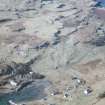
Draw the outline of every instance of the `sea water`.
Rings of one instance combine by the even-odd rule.
[[[45,80],[42,81],[37,81],[30,86],[26,87],[26,88],[19,92],[14,92],[6,94],[2,96],[0,96],[0,105],[8,105],[8,101],[11,100],[12,100],[17,103],[21,103],[22,102],[23,103],[29,101],[35,100],[39,100],[47,96],[46,95],[44,92],[44,89],[50,85],[51,83],[49,81]]]

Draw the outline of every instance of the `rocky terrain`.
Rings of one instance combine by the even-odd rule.
[[[0,0],[0,105],[24,105],[22,104],[29,105],[104,105],[105,101],[105,89],[102,87],[105,87],[105,21],[105,14],[104,1],[98,0]]]

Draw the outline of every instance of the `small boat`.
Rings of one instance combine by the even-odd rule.
[[[16,103],[11,100],[8,101],[9,105],[18,105]]]
[[[9,105],[27,105],[25,104],[17,104],[11,100],[8,101]]]

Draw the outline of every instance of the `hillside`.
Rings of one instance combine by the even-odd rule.
[[[25,102],[25,105],[104,105],[105,101],[104,97],[99,99],[100,94],[105,92],[104,85],[105,87],[105,12],[104,3],[100,0],[37,0],[0,0],[0,105],[7,105],[8,103],[12,105],[12,101],[18,103],[15,105],[21,105]]]

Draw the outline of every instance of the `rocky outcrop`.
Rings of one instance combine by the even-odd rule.
[[[14,62],[12,62],[12,63],[8,65],[9,64],[1,64],[0,67],[0,79],[1,77],[0,83],[0,87],[4,87],[8,85],[9,83],[10,85],[10,91],[13,87],[15,88],[12,90],[16,91],[19,91],[26,87],[28,85],[35,81],[37,79],[43,79],[45,76],[38,73],[36,73],[33,71],[32,70],[30,66],[32,62],[33,63],[34,60],[31,60],[31,61],[25,64],[20,63],[18,64]],[[8,93],[9,91],[9,90],[7,91]]]

